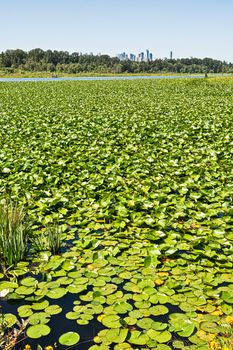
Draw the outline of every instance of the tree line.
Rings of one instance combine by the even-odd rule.
[[[44,72],[51,72],[75,74],[88,72],[93,73],[157,73],[161,72],[180,73],[233,73],[233,64],[210,58],[206,58],[202,59],[198,58],[161,59],[155,59],[149,62],[140,62],[127,60],[122,62],[116,57],[112,57],[105,55],[82,54],[78,52],[70,53],[66,51],[48,50],[44,50],[38,48],[26,51],[20,49],[8,50],[0,53],[0,69],[9,73],[17,71]]]

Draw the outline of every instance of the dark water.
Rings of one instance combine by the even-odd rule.
[[[186,76],[145,76],[141,75],[143,76],[121,76],[101,77],[65,77],[51,78],[53,77],[47,78],[0,78],[0,82],[37,82],[44,81],[42,82],[51,81],[55,82],[58,81],[86,81],[107,80],[125,80],[146,79],[169,79],[200,78],[204,78],[204,75]]]

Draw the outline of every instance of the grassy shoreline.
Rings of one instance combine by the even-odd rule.
[[[0,72],[0,78],[50,78],[55,76],[58,77],[103,77],[134,76],[194,76],[205,75],[202,73],[179,73],[181,74],[175,73],[164,72],[158,73],[122,73],[118,74],[112,73],[93,73],[89,72],[76,74],[62,73],[58,72],[53,74],[49,72],[20,72],[8,73],[1,71]],[[216,76],[219,74],[211,74],[211,76]]]

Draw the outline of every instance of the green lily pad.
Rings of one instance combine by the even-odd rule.
[[[56,288],[52,289],[47,292],[47,296],[52,299],[59,299],[63,297],[67,292],[67,290],[63,288],[57,287],[59,288]]]
[[[232,292],[224,291],[221,293],[221,296],[222,300],[229,304],[233,304],[233,294]]]
[[[3,322],[6,326],[7,328],[11,328],[15,323],[16,325],[17,319],[18,318],[14,315],[10,313],[6,313],[8,314],[3,314]]]
[[[155,305],[157,306],[150,307],[149,311],[150,311],[153,316],[158,316],[167,314],[169,311],[169,310],[166,306],[162,305]]]
[[[94,345],[89,348],[88,350],[109,350],[109,346],[107,345],[106,345],[100,344],[102,345],[97,346],[99,345]]]
[[[131,326],[136,324],[138,320],[136,319],[138,318],[126,317],[124,319],[124,323],[125,321],[127,325]]]
[[[155,340],[159,343],[167,343],[172,337],[171,333],[167,331],[164,331],[160,333],[156,336]]]
[[[126,302],[119,302],[115,304],[114,307],[114,311],[115,311],[119,314],[124,314],[129,311],[132,311],[133,309],[132,305]]]
[[[80,317],[80,313],[76,312],[70,312],[66,313],[66,318],[72,320],[76,320]]]
[[[148,318],[144,318],[140,319],[137,323],[137,326],[143,329],[148,329],[152,328],[152,325],[154,321],[152,319]]]
[[[87,289],[87,285],[78,285],[72,284],[68,286],[67,289],[68,292],[74,294],[78,294],[86,290]]]
[[[115,315],[105,315],[102,320],[103,325],[107,327],[108,328],[119,328],[121,327],[120,318],[119,316]]]
[[[122,344],[118,344],[114,346],[114,350],[133,350],[133,349],[130,344],[126,343],[120,343]]]
[[[27,317],[31,316],[33,313],[33,312],[30,305],[23,305],[19,307],[18,307],[17,311],[20,317],[24,318]]]
[[[50,327],[46,325],[42,324],[38,324],[29,327],[26,332],[28,337],[31,338],[36,339],[40,338],[44,336],[47,336],[50,332]]]
[[[89,320],[85,319],[77,319],[76,322],[80,325],[88,325],[89,324]]]
[[[32,287],[21,286],[16,289],[15,290],[16,293],[20,295],[29,295],[33,293],[34,293],[35,289],[36,288]]]
[[[48,313],[42,312],[37,312],[39,313],[35,313],[30,316],[29,315],[28,322],[33,325],[42,324],[47,324],[50,320],[50,315],[46,314]]]
[[[80,339],[80,338],[79,334],[75,332],[69,332],[62,334],[59,338],[59,342],[61,345],[72,346],[78,343]]]
[[[31,306],[32,309],[35,310],[43,310],[50,305],[49,304],[49,303],[46,299],[45,301],[38,303],[33,303]]]
[[[125,341],[128,334],[128,329],[124,329],[116,328],[114,329],[109,329],[106,334],[106,338],[109,342],[114,343],[123,343]]]
[[[62,308],[58,305],[51,305],[47,307],[46,307],[44,311],[48,314],[50,315],[54,315],[58,314],[62,312]]]
[[[31,277],[28,277],[24,278],[22,281],[21,279],[21,283],[20,281],[21,285],[28,287],[35,287],[38,283],[38,282],[35,278]]]
[[[128,338],[129,343],[136,345],[146,345],[149,340],[149,336],[148,335],[136,330],[132,330],[130,333],[130,335],[129,340]]]

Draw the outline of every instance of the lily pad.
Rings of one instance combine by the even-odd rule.
[[[129,343],[136,345],[146,345],[149,340],[149,336],[148,335],[136,330],[132,330],[130,333],[130,335],[129,340],[128,338]]]
[[[16,325],[17,319],[18,318],[14,315],[10,313],[8,313],[6,314],[3,315],[3,320],[4,326],[5,324],[7,328],[11,328],[15,323]]]
[[[59,299],[63,297],[67,292],[67,290],[63,288],[56,288],[52,289],[47,292],[47,296],[52,299]]]
[[[105,315],[102,320],[103,325],[107,327],[108,328],[119,328],[121,327],[120,318],[118,315]]]
[[[51,305],[47,307],[46,307],[44,311],[48,314],[50,315],[54,315],[58,314],[62,312],[62,308],[58,305]]]
[[[29,327],[26,332],[28,337],[31,338],[36,339],[40,338],[44,336],[47,336],[50,332],[50,327],[46,325],[42,324],[38,324]]]
[[[69,332],[62,334],[59,338],[59,342],[61,345],[72,346],[78,343],[80,339],[80,338],[79,334],[75,332]]]

